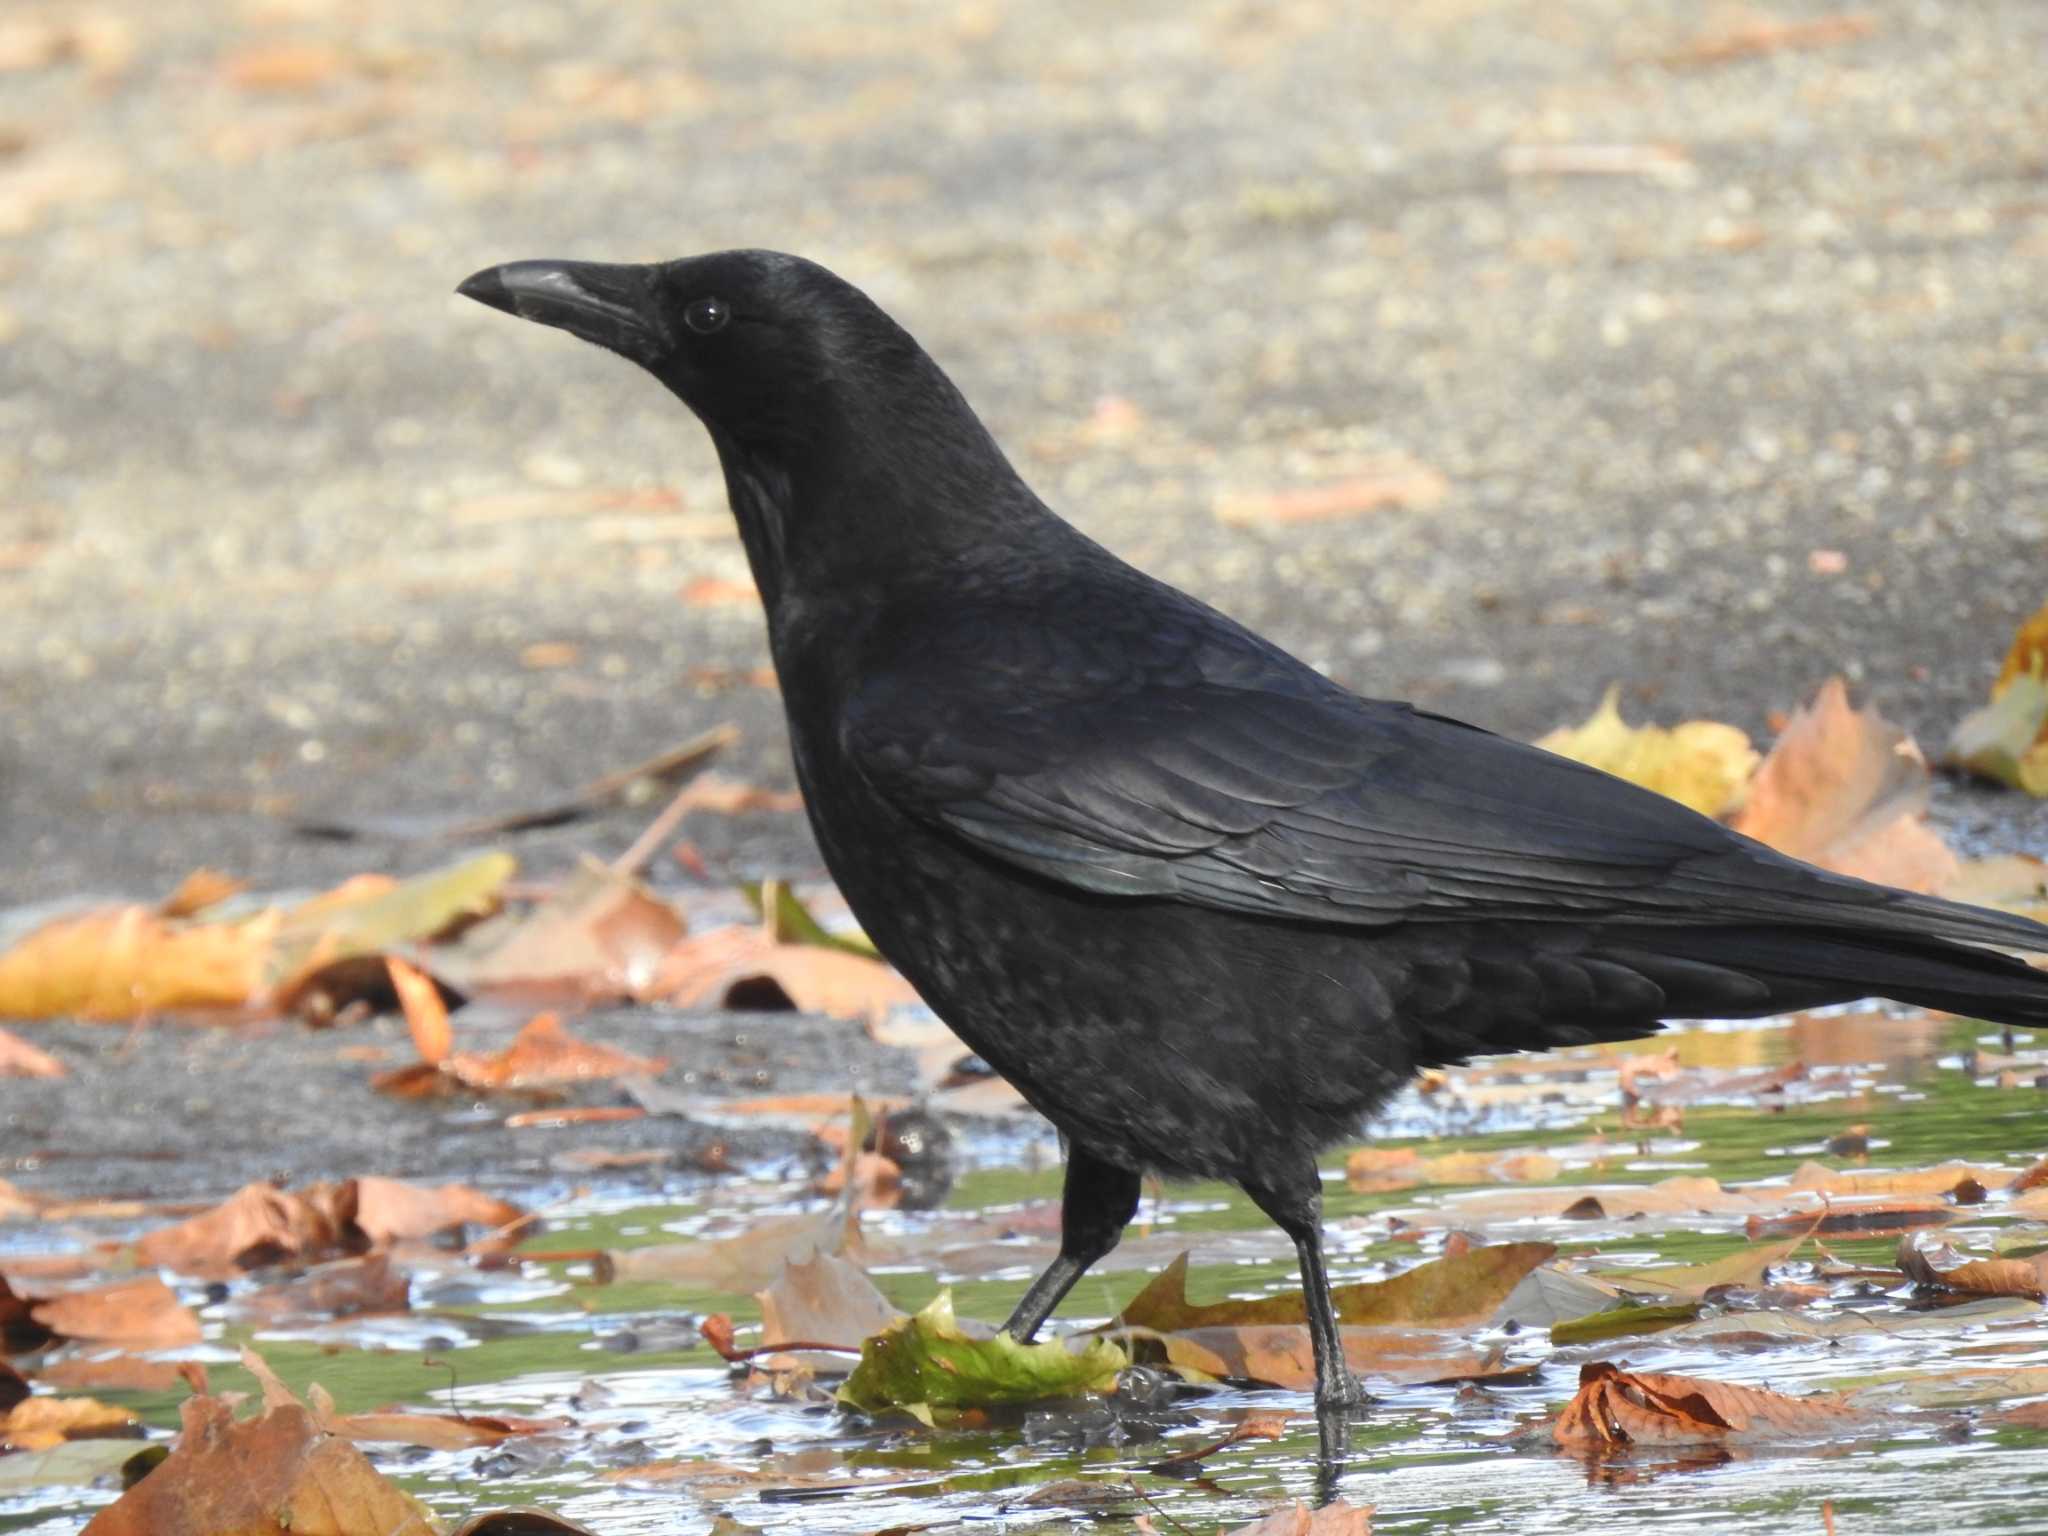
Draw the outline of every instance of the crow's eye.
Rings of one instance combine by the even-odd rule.
[[[684,311],[684,321],[690,330],[698,334],[709,335],[723,329],[731,317],[730,307],[725,301],[715,298],[701,298],[690,303]]]

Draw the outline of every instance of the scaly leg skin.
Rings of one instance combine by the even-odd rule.
[[[1020,1342],[1029,1342],[1042,1324],[1087,1269],[1113,1249],[1135,1213],[1142,1183],[1137,1172],[1105,1163],[1077,1147],[1070,1146],[1063,1193],[1061,1248],[1056,1258],[1025,1293],[1004,1328]]]
[[[1300,1261],[1304,1298],[1316,1370],[1316,1404],[1320,1443],[1319,1503],[1332,1498],[1344,1465],[1350,1417],[1370,1401],[1351,1375],[1345,1359],[1322,1253],[1320,1224],[1322,1200],[1320,1178],[1312,1166],[1285,1186],[1245,1185],[1246,1194],[1294,1241]]]

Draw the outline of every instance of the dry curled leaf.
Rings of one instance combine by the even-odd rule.
[[[1998,1258],[1970,1260],[1938,1270],[1929,1254],[1918,1246],[1910,1234],[1900,1240],[1897,1263],[1907,1279],[1922,1290],[1955,1295],[2020,1297],[2048,1302],[2048,1252],[2024,1258]]]
[[[136,1262],[199,1276],[252,1269],[289,1259],[308,1260],[340,1254],[347,1245],[348,1212],[338,1207],[325,1186],[306,1192],[288,1192],[264,1181],[247,1185],[219,1205],[175,1225],[145,1234],[135,1245]]]
[[[348,1440],[327,1430],[266,1371],[257,1370],[265,1393],[263,1411],[255,1418],[237,1421],[227,1400],[205,1395],[190,1396],[181,1406],[181,1432],[166,1459],[88,1522],[81,1536],[250,1536],[288,1531],[297,1536],[437,1536],[440,1527],[422,1507],[386,1480]]]
[[[668,1069],[667,1059],[635,1057],[611,1047],[572,1036],[553,1013],[541,1013],[529,1021],[503,1051],[489,1055],[459,1051],[441,1063],[442,1071],[469,1087],[487,1091],[527,1089],[624,1076],[657,1077]]]
[[[1871,710],[1852,709],[1844,681],[1837,676],[1825,683],[1812,704],[1794,713],[1752,781],[1747,800],[1731,824],[1735,830],[1823,868],[1921,892],[1939,891],[1958,876],[1960,863],[1924,818],[1930,784],[1926,763],[1909,735]]]
[[[1668,1373],[1632,1373],[1605,1361],[1583,1365],[1578,1392],[1553,1424],[1553,1438],[1560,1447],[1572,1450],[1610,1451],[1636,1445],[1715,1444],[1741,1438],[1826,1436],[1869,1415],[1834,1392],[1796,1398],[1769,1391]]]
[[[719,929],[679,944],[666,960],[648,995],[664,997],[683,1007],[780,1007],[844,1018],[876,1019],[893,1007],[917,1001],[915,990],[895,970],[878,960],[810,943],[779,943],[755,926]]]
[[[34,1303],[29,1310],[33,1320],[63,1338],[95,1343],[116,1344],[129,1349],[163,1349],[195,1344],[203,1336],[198,1318],[162,1280],[152,1275],[78,1291],[68,1292]]]

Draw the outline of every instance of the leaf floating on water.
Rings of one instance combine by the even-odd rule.
[[[1553,1440],[1564,1449],[1609,1451],[1636,1445],[1714,1444],[1739,1439],[1828,1435],[1870,1415],[1834,1393],[1795,1398],[1774,1392],[1668,1373],[1632,1373],[1604,1361],[1582,1366],[1579,1391],[1553,1424]]]
[[[1662,1305],[1626,1305],[1555,1323],[1550,1330],[1551,1344],[1560,1347],[1602,1341],[1614,1338],[1655,1333],[1697,1321],[1702,1311],[1698,1301]]]
[[[1311,1390],[1316,1380],[1312,1342],[1306,1324],[1249,1323],[1232,1326],[1203,1326],[1158,1335],[1170,1365],[1203,1378],[1245,1380],[1291,1390]],[[1462,1331],[1340,1326],[1344,1354],[1351,1371],[1359,1377],[1400,1384],[1430,1384],[1524,1378],[1535,1368],[1530,1364],[1510,1361],[1502,1348],[1474,1351]]]
[[[772,1285],[757,1293],[762,1319],[762,1347],[772,1348],[791,1342],[827,1344],[859,1349],[869,1338],[901,1324],[906,1315],[883,1296],[859,1266],[838,1255],[820,1251],[800,1261],[786,1262]],[[815,1352],[792,1357],[791,1363],[816,1364],[827,1357]],[[762,1363],[772,1370],[779,1361],[772,1357]]]
[[[440,1526],[425,1509],[386,1480],[349,1441],[322,1428],[313,1415],[247,1353],[264,1388],[264,1410],[253,1419],[237,1420],[228,1399],[196,1394],[181,1404],[182,1432],[164,1460],[86,1524],[82,1536],[273,1536],[279,1532],[308,1536],[438,1536]]]
[[[86,1397],[34,1396],[21,1400],[0,1415],[0,1443],[16,1452],[45,1450],[72,1440],[140,1435],[141,1425],[132,1412]]]
[[[1389,1192],[1421,1185],[1501,1183],[1541,1183],[1557,1178],[1565,1168],[1557,1157],[1538,1150],[1499,1152],[1479,1150],[1424,1157],[1412,1148],[1386,1148],[1367,1146],[1356,1149],[1346,1160],[1346,1184],[1355,1192]]]
[[[1313,1508],[1299,1499],[1249,1523],[1230,1528],[1221,1536],[1370,1536],[1371,1519],[1375,1506],[1355,1506],[1341,1499]]]
[[[1593,715],[1581,726],[1553,730],[1535,745],[1655,791],[1710,816],[1726,815],[1740,806],[1758,757],[1746,734],[1732,726],[1712,721],[1691,721],[1672,727],[1626,725],[1618,711],[1619,685],[1610,687]]]
[[[1724,1287],[1756,1288],[1762,1285],[1768,1270],[1787,1261],[1808,1240],[1805,1232],[1780,1242],[1752,1245],[1708,1263],[1635,1269],[1606,1269],[1597,1272],[1600,1278],[1624,1290],[1698,1302],[1708,1291]]]
[[[61,1337],[140,1350],[173,1348],[199,1343],[202,1334],[198,1318],[159,1277],[152,1275],[58,1295],[32,1305],[28,1310],[35,1321]]]
[[[897,1408],[931,1424],[934,1411],[1034,1402],[1056,1397],[1108,1390],[1130,1362],[1123,1348],[1099,1336],[1075,1343],[1057,1339],[1026,1345],[1001,1331],[982,1339],[965,1332],[954,1316],[950,1291],[943,1291],[928,1307],[864,1342],[861,1360],[839,1391],[839,1400],[869,1414]]]
[[[1341,1323],[1357,1326],[1422,1325],[1453,1327],[1485,1323],[1527,1275],[1556,1254],[1554,1244],[1518,1243],[1472,1248],[1461,1254],[1432,1260],[1383,1281],[1358,1282],[1334,1287],[1331,1294]],[[1162,1334],[1197,1328],[1306,1323],[1306,1308],[1299,1290],[1271,1297],[1196,1305],[1188,1300],[1185,1289],[1189,1255],[1183,1252],[1124,1308],[1112,1326],[1146,1327]]]
[[[134,1245],[138,1264],[167,1267],[185,1274],[209,1276],[247,1270],[288,1260],[309,1262],[343,1253],[348,1216],[339,1210],[324,1185],[308,1192],[289,1192],[267,1182],[252,1182],[219,1205],[175,1225],[144,1234]]]
[[[2002,1296],[2048,1301],[2048,1252],[2022,1258],[2007,1257],[1969,1260],[1945,1269],[1936,1268],[1931,1256],[1908,1235],[1900,1240],[1897,1262],[1905,1277],[1921,1290],[1953,1295]]]

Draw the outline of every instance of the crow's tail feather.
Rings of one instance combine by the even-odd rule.
[[[2048,974],[2006,953],[1912,933],[1864,933],[1836,928],[1776,927],[1661,930],[1641,936],[1640,947],[1626,938],[1601,943],[1595,953],[1638,972],[1665,991],[1665,1017],[1754,1017],[1873,996],[2006,1024],[2048,1026]]]

